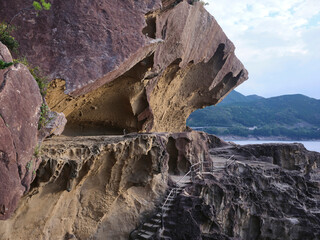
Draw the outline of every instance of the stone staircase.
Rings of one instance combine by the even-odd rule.
[[[171,179],[175,182],[176,186],[168,189],[166,196],[163,201],[157,209],[155,214],[149,219],[145,222],[139,226],[139,228],[133,231],[130,235],[130,240],[136,240],[159,239],[167,240],[172,239],[168,237],[169,233],[171,227],[174,227],[175,223],[168,220],[169,217],[172,218],[172,214],[175,214],[175,211],[172,211],[174,206],[176,202],[177,197],[188,185],[192,184],[190,176],[185,176],[182,178],[178,176],[171,176]],[[156,238],[157,235],[160,238]],[[178,177],[180,179],[177,181]]]
[[[218,158],[211,162],[202,162],[195,164],[190,167],[190,171],[183,176],[184,177],[171,175],[170,177],[176,186],[168,189],[166,196],[163,201],[157,209],[155,214],[148,220],[142,224],[138,228],[131,232],[129,239],[132,240],[153,240],[157,239],[166,240],[171,240],[171,232],[175,230],[176,223],[172,220],[178,218],[175,216],[182,213],[175,211],[175,205],[178,197],[183,191],[186,187],[191,185],[194,179],[197,174],[201,174],[203,177],[207,174],[213,174],[217,177],[224,174],[224,172],[228,166],[228,165],[232,163],[231,159],[233,156],[228,159],[222,158]],[[187,204],[183,201],[188,198],[181,195],[179,204]]]

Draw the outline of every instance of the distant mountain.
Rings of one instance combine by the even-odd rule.
[[[218,135],[224,136],[228,135],[246,137],[274,137],[292,139],[298,140],[303,139],[320,139],[320,100],[314,99],[300,94],[279,96],[270,98],[265,98],[255,95],[245,96],[233,90],[223,101],[216,106],[212,106],[193,112],[187,120],[187,125],[191,127],[204,127],[204,131]]]

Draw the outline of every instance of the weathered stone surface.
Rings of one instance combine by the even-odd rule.
[[[319,235],[320,179],[315,178],[320,166],[318,160],[319,154],[307,151],[305,159],[299,158],[298,151],[305,151],[302,145],[284,146],[272,145],[249,147],[258,150],[265,155],[273,155],[272,151],[282,156],[291,156],[282,158],[282,166],[286,166],[285,161],[299,163],[302,167],[298,170],[286,170],[279,166],[265,161],[265,157],[247,158],[248,146],[242,147],[228,144],[212,136],[195,132],[186,132],[171,134],[130,134],[122,136],[78,137],[54,137],[45,141],[42,150],[42,164],[37,173],[37,177],[31,192],[22,199],[18,208],[12,218],[0,224],[0,239],[22,239],[26,234],[34,239],[47,239],[73,236],[79,239],[127,239],[130,232],[142,221],[150,216],[156,204],[164,194],[170,174],[184,174],[192,164],[200,160],[208,161],[213,160],[212,164],[220,169],[212,175],[207,173],[202,178],[199,174],[194,183],[183,193],[174,206],[176,215],[169,215],[169,221],[177,223],[171,232],[173,239],[287,239],[317,239]],[[211,168],[211,164],[203,167],[206,172]],[[227,160],[231,154],[235,156],[231,160]],[[310,169],[309,174],[303,169]],[[231,148],[238,151],[231,152]],[[221,157],[224,153],[226,158]]]
[[[0,41],[0,59],[6,62],[11,62],[13,61],[12,57],[8,48],[6,48]]]
[[[172,206],[167,211],[163,222],[164,230],[149,230],[154,232],[153,239],[158,239],[161,235],[156,233],[162,232],[163,237],[173,239],[219,239],[223,240],[240,239],[287,239],[291,240],[308,239],[320,239],[320,217],[319,213],[320,203],[320,183],[319,172],[320,166],[319,161],[320,153],[306,151],[302,144],[266,144],[260,145],[234,146],[218,141],[217,137],[211,136],[209,146],[219,145],[210,150],[212,162],[203,163],[203,172],[199,171],[193,179],[193,184],[186,187],[175,201],[171,202]],[[267,155],[278,155],[275,159],[281,158],[283,167],[269,162],[264,161]],[[248,158],[248,151],[259,151],[261,155],[254,160]],[[292,162],[299,163],[300,168],[288,168]],[[302,158],[298,151],[305,153],[306,157]],[[310,172],[304,171],[305,166]],[[228,157],[233,153],[232,158]],[[143,227],[139,230],[147,228]]]
[[[227,157],[235,156],[238,159],[244,160],[261,161],[272,163],[281,167],[288,170],[293,170],[304,171],[305,174],[309,174],[312,169],[317,169],[320,165],[320,154],[316,152],[308,151],[302,144],[298,143],[290,144],[276,143],[272,143],[268,144],[257,144],[241,146],[234,144],[224,145],[210,150],[210,153],[218,156]]]
[[[90,1],[86,0],[74,1],[53,0],[51,10],[42,12],[37,16],[35,12],[27,11],[21,16],[15,19],[13,24],[19,26],[19,30],[15,35],[20,44],[20,51],[22,55],[27,57],[29,61],[36,66],[40,66],[44,73],[53,78],[61,78],[66,80],[67,86],[66,92],[76,94],[83,94],[108,82],[121,75],[145,57],[153,49],[152,39],[145,36],[142,31],[146,25],[144,15],[150,11],[161,8],[161,0],[129,1],[119,1],[115,0],[107,1]],[[25,1],[0,1],[0,20],[8,21],[21,9],[26,7]]]
[[[238,239],[286,239],[290,240],[307,239],[320,239],[320,217],[319,213],[320,201],[320,193],[319,182],[309,181],[301,172],[285,170],[278,166],[269,163],[250,161],[237,161],[232,163],[224,170],[220,174],[206,175],[203,179],[198,181],[186,190],[187,194],[182,194],[174,206],[174,218],[168,218],[177,224],[168,235],[174,239],[221,239],[225,240]]]
[[[206,154],[202,151],[208,148],[206,141],[199,143],[198,139],[205,138],[206,134],[194,132],[171,135],[167,134],[131,134],[124,136],[76,137],[54,137],[42,142],[42,163],[37,173],[37,177],[32,190],[21,200],[20,204],[13,217],[0,224],[0,238],[5,240],[10,239],[19,239],[26,235],[33,239],[62,239],[68,234],[73,234],[79,239],[127,239],[130,232],[143,217],[152,211],[154,206],[162,197],[167,186],[169,168],[178,161],[168,155],[175,150],[180,157],[180,171],[187,169],[182,166],[190,165],[189,158],[195,149],[199,149],[201,156]],[[173,146],[169,146],[169,141],[173,142]]]
[[[0,113],[1,119],[0,134],[1,138],[0,145],[1,159],[0,176],[1,180],[0,191],[0,219],[6,219],[11,215],[15,208],[19,199],[29,188],[29,186],[35,175],[34,168],[36,171],[38,163],[33,157],[34,149],[38,142],[37,131],[39,116],[39,111],[42,100],[37,83],[32,76],[27,68],[21,64],[15,64],[15,65],[5,69],[0,72],[2,82],[0,86]],[[10,55],[7,54],[7,49],[0,43],[1,53],[6,53],[4,59],[10,62]]]
[[[74,132],[78,135],[81,129],[92,132],[99,132],[102,128],[120,132],[124,129],[131,132],[143,131],[172,132],[185,131],[185,122],[190,113],[196,109],[217,103],[230,91],[247,79],[248,73],[234,54],[234,47],[215,20],[198,1],[192,4],[187,1],[162,1],[162,9],[160,0],[132,1],[118,1],[114,0],[105,2],[81,0],[76,3],[67,3],[61,0],[55,0],[50,11],[41,13],[37,16],[29,12],[16,19],[16,23],[24,27],[16,36],[21,46],[21,52],[29,58],[32,63],[41,67],[51,78],[65,79],[65,87],[61,82],[52,84],[47,100],[52,110],[64,113],[68,120],[67,130],[80,128]],[[8,20],[13,14],[13,10],[22,7],[22,1],[0,2],[0,17]]]
[[[63,113],[59,113],[51,111],[50,110],[47,117],[48,121],[40,130],[38,135],[40,139],[44,139],[45,137],[54,135],[58,136],[61,135],[64,130],[67,120],[64,115]]]

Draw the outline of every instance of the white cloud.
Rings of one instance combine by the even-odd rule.
[[[206,0],[209,4],[206,8],[216,19],[230,39],[236,45],[236,54],[248,70],[250,79],[239,88],[246,94],[252,94],[256,93],[265,96],[272,96],[289,93],[300,93],[315,97],[320,99],[320,82],[318,70],[320,67],[320,0],[244,0],[240,1],[236,0]]]
[[[311,52],[308,44],[304,42],[303,35],[308,31],[307,26],[310,19],[314,16],[320,13],[320,0],[263,0],[242,0],[244,1],[231,0],[227,1],[223,0],[208,0],[209,4],[207,8],[215,17],[226,33],[238,48],[251,49],[249,54],[245,52],[236,50],[239,56],[245,62],[256,61],[256,53],[261,51],[264,55],[264,59],[269,58],[273,58],[275,55],[281,57],[281,56],[304,55]]]

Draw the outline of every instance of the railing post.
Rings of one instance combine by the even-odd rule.
[[[201,161],[201,167],[200,172],[202,176],[203,168],[203,161]]]
[[[164,219],[163,214],[164,216],[163,205],[161,208],[161,231],[165,230],[164,229]]]

